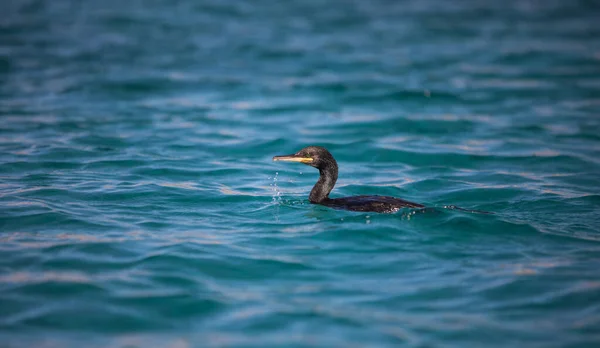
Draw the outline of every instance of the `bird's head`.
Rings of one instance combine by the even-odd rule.
[[[295,154],[280,156],[274,156],[272,161],[279,161],[298,162],[306,164],[319,169],[324,169],[327,167],[333,166],[337,168],[337,164],[335,160],[329,151],[323,147],[317,146],[309,146],[302,149]]]

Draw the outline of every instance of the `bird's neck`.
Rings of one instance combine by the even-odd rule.
[[[328,196],[335,184],[338,176],[338,171],[337,164],[333,163],[333,165],[324,167],[319,169],[320,173],[319,179],[311,191],[309,197],[310,203],[320,203],[328,199]]]

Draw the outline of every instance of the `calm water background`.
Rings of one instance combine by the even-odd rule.
[[[2,1],[0,26],[0,339],[2,347],[171,347],[265,345],[292,346],[457,346],[591,346],[600,342],[600,8],[594,1],[207,1],[52,1]],[[319,173],[306,165],[271,163],[271,156],[294,152],[309,144],[329,147],[340,165],[340,178],[332,197],[363,194],[394,195],[436,208],[426,212],[404,211],[391,215],[338,211],[309,204],[306,198]],[[494,215],[473,214],[447,209],[447,205],[492,211]]]

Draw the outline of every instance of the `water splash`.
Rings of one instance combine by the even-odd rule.
[[[271,186],[272,194],[272,203],[277,204],[281,203],[281,192],[279,189],[277,185],[278,177],[278,172],[276,172],[274,177],[272,177],[273,181],[270,185]],[[267,178],[271,180],[271,177]]]
[[[463,208],[453,205],[444,205],[443,208],[446,209],[451,210],[455,210],[467,212],[471,213],[484,214],[492,215],[495,213],[480,210],[468,209]]]

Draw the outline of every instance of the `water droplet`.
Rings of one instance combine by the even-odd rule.
[[[273,193],[272,198],[273,203],[280,203],[281,201],[281,193],[278,188],[277,184],[278,176],[278,172],[276,172],[275,175],[272,180],[273,180],[273,184],[272,182],[270,185],[272,188]]]

